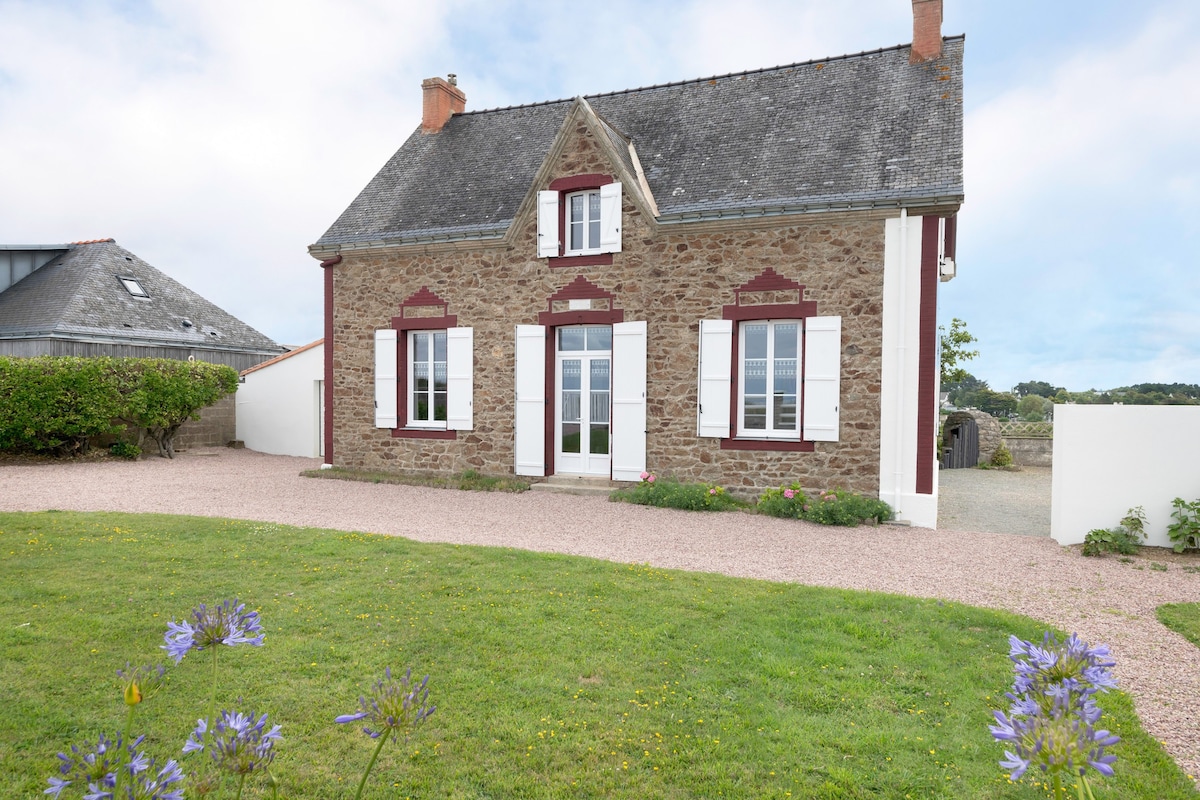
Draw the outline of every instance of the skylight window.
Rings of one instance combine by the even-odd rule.
[[[119,280],[131,296],[138,297],[149,298],[149,295],[141,285],[138,280],[132,277],[122,276],[118,276]]]

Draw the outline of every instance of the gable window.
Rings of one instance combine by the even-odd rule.
[[[564,255],[579,255],[600,252],[601,206],[600,190],[573,193],[566,196],[567,230],[567,245]]]
[[[444,428],[447,417],[447,334],[445,330],[435,331],[415,331],[409,333],[409,369],[408,424],[414,427],[435,427]]]
[[[612,264],[612,254],[621,251],[622,186],[608,175],[586,174],[554,180],[546,190],[537,193],[537,254],[539,258],[548,258],[551,267]]]

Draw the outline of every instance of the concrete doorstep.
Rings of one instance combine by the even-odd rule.
[[[604,478],[567,475],[551,475],[542,482],[532,484],[529,490],[553,493],[607,497],[613,490],[631,485],[626,482],[619,482]]]

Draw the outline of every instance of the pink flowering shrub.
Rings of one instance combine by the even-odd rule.
[[[843,490],[821,491],[817,497],[811,499],[804,494],[797,482],[789,486],[766,490],[759,498],[757,512],[779,517],[802,519],[828,525],[855,526],[864,521],[880,522],[894,518],[894,513],[889,505],[879,500]]]

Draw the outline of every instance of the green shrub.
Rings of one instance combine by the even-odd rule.
[[[674,479],[658,479],[654,474],[642,473],[646,476],[636,487],[615,491],[609,499],[644,505],[695,511],[722,511],[741,507],[745,505],[729,495],[724,488],[714,484],[682,483]]]
[[[1011,466],[1013,462],[1013,458],[1011,452],[1002,440],[991,459],[991,465],[998,467],[1004,467]]]
[[[1172,542],[1173,550],[1178,553],[1182,552],[1186,549],[1200,549],[1200,500],[1189,502],[1177,497],[1172,502],[1174,509],[1171,516],[1177,521],[1168,526],[1168,535]]]
[[[1139,547],[1146,538],[1144,509],[1139,506],[1130,509],[1115,528],[1107,529],[1096,529],[1089,532],[1085,537],[1082,554],[1086,556],[1100,556],[1106,553],[1113,552],[1129,556],[1138,552]]]
[[[852,492],[841,490],[822,492],[811,500],[802,492],[799,483],[794,483],[787,487],[768,489],[760,496],[756,510],[761,513],[779,517],[801,519],[827,525],[856,526],[865,520],[877,523],[894,518],[894,512],[887,503]]]
[[[137,359],[40,357],[32,358],[0,358],[0,396],[6,399],[0,406],[0,450],[68,453],[86,450],[92,437],[119,432],[123,422],[142,428],[158,443],[161,455],[172,456],[174,435],[186,420],[199,418],[199,411],[237,389],[237,373],[229,366],[164,359]]]
[[[769,489],[762,493],[755,508],[759,513],[782,518],[802,518],[804,508],[809,502],[807,497],[803,492],[799,483],[795,482],[788,487],[782,487]]]
[[[122,440],[118,440],[110,445],[109,450],[110,454],[114,456],[131,460],[136,460],[140,455],[142,451],[138,445]]]
[[[91,437],[117,432],[120,428],[114,421],[121,410],[123,400],[112,377],[115,361],[107,358],[85,359],[57,357],[14,358],[0,357],[0,397],[6,398],[0,405],[0,451],[69,453],[85,451]]]

